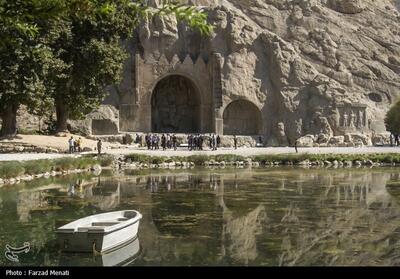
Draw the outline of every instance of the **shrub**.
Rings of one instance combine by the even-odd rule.
[[[242,161],[246,158],[240,155],[228,154],[220,154],[215,156],[215,160],[219,162],[223,161],[227,162],[236,161]]]
[[[196,166],[204,165],[204,162],[209,160],[213,157],[212,156],[202,155],[192,155],[187,158],[187,160],[190,162],[194,162]]]
[[[130,159],[133,162],[138,162],[149,163],[150,161],[151,156],[146,155],[142,154],[138,154],[134,153],[125,156],[126,160]]]
[[[19,176],[25,173],[25,170],[21,163],[17,162],[0,162],[0,177],[3,178],[11,178]]]
[[[164,162],[165,161],[165,157],[155,156],[150,158],[150,162],[153,164],[160,164]]]
[[[97,160],[93,158],[88,157],[84,157],[82,158],[76,159],[76,161],[72,164],[76,167],[80,169],[86,169],[94,165],[98,164]]]
[[[60,158],[54,160],[54,170],[59,171],[67,170],[71,169],[78,164],[76,162],[74,159],[75,158]]]
[[[52,170],[52,161],[48,160],[35,160],[31,161],[25,161],[23,164],[24,170],[25,168],[25,173],[32,175],[37,174],[49,172]]]
[[[110,166],[113,162],[114,161],[114,157],[110,155],[105,155],[107,156],[102,156],[99,158],[100,164],[102,167],[106,167]]]

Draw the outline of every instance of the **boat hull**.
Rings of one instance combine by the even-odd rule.
[[[78,253],[62,252],[60,258],[59,265],[62,266],[125,266],[130,264],[136,260],[140,254],[141,249],[140,245],[139,238],[135,238],[135,239],[129,242],[125,245],[118,249],[110,251],[111,252],[93,255],[92,253]]]
[[[130,242],[137,237],[141,215],[138,213],[137,217],[129,221],[108,227],[84,227],[84,226],[73,228],[68,225],[62,227],[57,230],[57,241],[62,251],[69,252],[95,252],[106,253],[119,248]],[[95,216],[90,218],[95,218]]]

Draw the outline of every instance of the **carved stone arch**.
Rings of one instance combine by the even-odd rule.
[[[154,81],[146,97],[146,103],[151,104],[152,96],[159,82],[169,77],[170,76],[181,76],[185,78],[190,81],[194,85],[196,89],[199,94],[201,104],[205,103],[204,96],[202,93],[201,87],[199,83],[193,75],[186,73],[188,72],[176,71],[171,71],[160,76]]]
[[[153,87],[150,101],[151,105],[151,128],[152,132],[165,133],[197,133],[201,132],[202,113],[201,112],[202,96],[199,88],[193,80],[185,75],[177,73],[171,73],[159,78]]]
[[[262,128],[262,120],[261,111],[259,107],[254,103],[246,99],[236,99],[231,102],[225,106],[223,113],[223,135],[260,135]]]

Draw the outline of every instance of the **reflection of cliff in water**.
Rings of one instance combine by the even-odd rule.
[[[229,256],[234,260],[242,264],[249,264],[250,261],[254,261],[258,255],[257,251],[256,236],[262,234],[263,225],[267,220],[265,206],[259,205],[254,209],[245,215],[235,218],[233,212],[226,205],[224,199],[224,179],[218,176],[217,181],[217,195],[220,207],[221,207],[223,212],[222,247],[222,256]]]
[[[279,257],[279,265],[308,265],[312,264],[325,265],[398,265],[400,261],[394,247],[400,247],[400,239],[397,235],[400,228],[400,222],[398,218],[400,210],[392,204],[398,204],[398,197],[391,196],[386,188],[387,183],[393,178],[393,174],[371,170],[370,172],[344,172],[340,174],[334,173],[324,173],[322,178],[312,175],[308,179],[322,181],[325,185],[325,189],[321,192],[320,197],[313,205],[314,213],[304,214],[305,209],[298,205],[294,208],[287,210],[295,214],[299,224],[308,222],[310,217],[318,220],[317,227],[308,229],[303,228],[296,231],[291,223],[282,221],[280,231],[287,232],[281,243],[281,253]],[[331,208],[333,203],[337,208]]]
[[[66,219],[93,214],[99,210],[106,211],[125,209],[138,209],[143,215],[138,231],[143,250],[133,264],[226,265],[233,264],[242,265],[399,265],[400,229],[400,186],[395,183],[400,177],[396,171],[382,171],[378,169],[364,170],[288,170],[280,169],[219,170],[168,172],[146,175],[134,175],[115,177],[102,177],[89,181],[73,181],[66,185],[51,185],[29,191],[25,190],[18,193],[17,211],[21,220],[28,220],[35,210],[58,206],[67,210],[55,212]],[[44,234],[41,238],[46,241],[48,235]],[[39,235],[36,231],[31,239]],[[45,225],[51,227],[51,223]]]
[[[147,236],[152,244],[144,248],[143,254],[162,262],[171,262],[182,261],[194,264],[201,261],[198,257],[209,250],[210,261],[221,264],[225,264],[231,261],[237,264],[257,264],[261,244],[264,255],[266,249],[279,249],[274,265],[296,265],[319,264],[324,265],[379,264],[370,260],[393,254],[392,244],[399,245],[399,239],[390,237],[399,230],[400,222],[396,218],[400,213],[397,207],[392,206],[399,198],[390,195],[385,186],[393,178],[393,174],[376,170],[358,172],[353,170],[336,172],[311,170],[282,175],[280,170],[268,172],[268,182],[261,181],[256,172],[222,174],[192,175],[187,174],[150,176],[142,179],[137,185],[146,185],[140,190],[147,193],[148,203],[154,205],[145,211],[141,234]],[[238,189],[250,187],[247,182],[254,175],[256,180],[251,187],[264,187],[266,192],[252,199],[247,195],[240,196]],[[219,231],[220,237],[209,238],[209,231]],[[264,203],[265,196],[276,198],[275,202]],[[279,247],[265,246],[273,240],[278,243]],[[293,202],[294,198],[303,196],[304,202]],[[385,264],[395,264],[397,260],[386,260]],[[311,220],[317,224],[311,226]],[[217,255],[213,261],[213,255]]]
[[[17,199],[17,212],[19,217],[19,221],[24,222],[28,222],[31,217],[31,211],[40,210],[44,210],[49,209],[50,204],[48,199],[51,195],[51,191],[56,191],[62,188],[62,185],[57,185],[51,184],[53,185],[49,185],[42,187],[37,188],[30,190],[25,190],[18,192]]]
[[[257,257],[256,236],[262,232],[262,224],[266,218],[264,205],[248,206],[238,214],[229,210],[223,202],[224,185],[220,175],[210,173],[204,175],[183,174],[179,175],[169,175],[149,176],[142,180],[146,186],[138,196],[145,197],[147,192],[148,202],[141,200],[141,203],[150,203],[154,205],[147,210],[142,208],[143,218],[140,229],[140,236],[149,240],[144,242],[148,245],[143,248],[143,257],[157,259],[157,263],[182,261],[195,265],[204,261],[204,255],[209,256],[211,261],[216,263],[226,256],[241,264],[246,264]],[[130,177],[131,186],[141,180]],[[125,191],[125,185],[121,184],[121,192]],[[215,230],[220,237],[215,238]]]

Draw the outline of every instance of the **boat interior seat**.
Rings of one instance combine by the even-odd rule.
[[[61,232],[63,232],[70,233],[75,231],[75,228],[61,228],[63,229],[60,228],[56,231]]]
[[[118,221],[112,221],[108,222],[104,221],[106,222],[92,222],[92,224],[90,225],[95,226],[111,226],[121,223]]]
[[[124,212],[124,217],[130,219],[136,217],[136,212],[132,211],[126,211],[128,212]]]
[[[129,219],[130,218],[125,217],[121,217],[116,220],[118,221],[125,221]]]
[[[102,230],[106,227],[102,226],[90,226],[88,227],[78,227],[77,231],[80,232],[86,232],[91,231]]]

